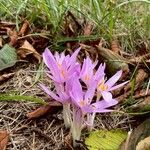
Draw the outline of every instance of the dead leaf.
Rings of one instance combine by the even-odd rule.
[[[115,99],[119,102],[121,102],[127,98],[131,93],[131,91],[128,91],[126,92],[120,96]]]
[[[25,20],[18,34],[20,36],[24,36],[24,35],[26,32],[29,26],[29,22],[26,20]]]
[[[49,112],[50,112],[54,111],[56,107],[58,107],[56,108],[63,106],[59,103],[54,101],[55,102],[51,102],[51,104],[49,101],[49,105],[39,107],[39,108],[25,115],[30,119],[34,119],[42,116],[48,113]]]
[[[118,40],[112,40],[111,43],[111,50],[116,53],[119,54],[119,53],[121,50],[120,51],[120,46]]]
[[[146,96],[150,96],[150,88],[148,91],[144,89],[141,90],[134,93],[136,94],[132,97],[135,99],[141,98]]]
[[[37,59],[40,64],[41,60],[41,56],[34,48],[27,40],[25,40],[22,46],[19,48],[17,53],[19,54],[21,58],[26,58],[27,55],[32,54],[33,54],[33,56]]]
[[[136,147],[136,150],[150,150],[150,136],[140,141]]]
[[[130,138],[127,146],[127,150],[135,150],[137,146],[140,141],[145,139],[146,138],[150,136],[150,124],[149,126],[150,122],[150,118],[149,118],[142,123],[136,128],[133,130],[130,136]],[[143,150],[145,149],[140,149]]]
[[[135,91],[143,82],[145,78],[146,79],[148,76],[148,75],[143,69],[139,69],[137,75],[136,74],[135,85],[135,89],[134,87]],[[129,83],[125,86],[124,91],[126,92],[131,89],[131,83]]]
[[[143,63],[143,61],[145,61],[149,59],[150,59],[150,53],[148,53],[146,54],[138,57],[132,58],[128,61],[131,63],[139,64],[137,63]]]
[[[150,111],[150,96],[148,96],[144,98],[142,102],[139,103],[132,106],[131,107],[133,110],[137,112],[138,111]]]
[[[9,135],[7,131],[0,131],[0,150],[6,150],[6,147],[9,139]]]
[[[10,39],[9,45],[10,44],[12,46],[13,46],[17,43],[18,37],[18,35],[16,31],[14,30],[9,29],[11,28],[7,28],[7,34],[9,35]]]
[[[91,35],[92,31],[92,24],[91,23],[87,23],[86,25],[85,23],[85,26],[83,30],[85,31],[83,31],[85,36],[87,36]]]
[[[7,27],[15,27],[16,25],[16,23],[3,21],[0,21],[0,26]]]
[[[10,73],[6,74],[0,75],[0,82],[4,81],[4,80],[8,79],[14,75],[14,73]]]
[[[113,74],[117,72],[115,71],[122,69],[120,70],[124,70],[123,71],[126,75],[129,71],[128,63],[126,62],[128,62],[125,58],[114,52],[110,50],[100,46],[97,46],[98,52],[102,59],[106,62],[108,71],[109,71],[109,73]]]

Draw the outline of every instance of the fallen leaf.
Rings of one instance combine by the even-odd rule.
[[[29,22],[26,20],[25,20],[18,34],[19,36],[23,36],[26,32],[29,26]]]
[[[136,94],[132,97],[135,99],[144,97],[149,96],[150,96],[150,88],[148,91],[144,89],[141,90],[134,93]]]
[[[140,141],[136,147],[136,150],[150,150],[150,136]]]
[[[7,34],[9,35],[10,39],[9,45],[10,44],[12,46],[13,46],[17,43],[18,37],[18,35],[16,31],[14,30],[9,29],[11,28],[7,28]]]
[[[7,27],[13,27],[13,29],[16,25],[16,23],[3,21],[0,21],[0,26]]]
[[[137,73],[135,81],[135,85],[134,89],[136,89],[143,83],[144,79],[145,79],[149,76],[148,75],[143,69],[139,69]],[[125,86],[124,91],[126,92],[131,89],[131,83],[129,83]]]
[[[128,74],[129,70],[128,63],[126,62],[128,62],[125,58],[114,52],[110,50],[100,46],[97,46],[98,52],[99,54],[106,63],[107,64],[107,68],[109,72],[109,73],[113,74],[116,73],[117,70],[123,70],[123,72],[127,72]]]
[[[131,91],[129,91],[125,92],[125,93],[121,95],[116,98],[115,98],[119,103],[126,99],[131,93]]]
[[[98,130],[100,131],[95,131],[90,133],[89,135],[90,136],[85,139],[85,144],[86,144],[88,149],[91,150],[118,150],[121,143],[126,139],[127,135],[128,134],[124,131],[120,130],[109,130],[111,131],[103,130]]]
[[[127,150],[135,150],[137,146],[140,141],[145,139],[146,138],[150,136],[150,118],[149,118],[142,123],[136,128],[133,130],[130,136],[130,138],[127,146]],[[142,150],[144,150],[143,148]]]
[[[5,46],[0,50],[0,71],[4,69],[8,68],[12,66],[14,66],[17,61],[17,54],[15,48],[14,48],[11,46],[7,44],[3,45]]]
[[[118,40],[112,40],[111,43],[111,50],[116,53],[119,54],[120,50],[121,52]]]
[[[35,110],[31,112],[30,112],[27,114],[25,115],[30,119],[34,119],[42,116],[48,113],[49,112],[55,111],[53,110],[56,108],[57,106],[57,108],[62,106],[60,103],[56,102],[53,102],[49,103],[49,105],[42,106]]]
[[[150,96],[145,97],[143,100],[141,100],[143,101],[137,104],[132,105],[131,108],[132,110],[138,112],[138,111],[141,112],[150,111]]]
[[[14,73],[10,73],[6,74],[0,75],[0,82],[5,81],[7,79],[8,79],[14,75]]]
[[[27,40],[25,40],[22,46],[19,48],[17,53],[19,54],[21,58],[26,58],[27,55],[32,54],[33,54],[33,56],[37,59],[40,64],[41,60],[41,56],[34,48]]]
[[[150,59],[150,53],[148,53],[146,54],[138,57],[132,58],[130,59],[129,62],[137,64],[139,63],[143,63],[143,61]]]
[[[87,36],[91,35],[92,31],[92,27],[93,27],[91,23],[87,23],[86,25],[85,23],[85,26],[83,30],[85,30],[83,32],[85,33],[82,33],[86,36]]]
[[[7,131],[0,131],[0,150],[6,150],[6,147],[9,139],[9,135]]]

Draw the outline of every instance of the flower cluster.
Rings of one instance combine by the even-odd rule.
[[[109,79],[106,79],[105,68],[105,64],[101,64],[98,66],[98,61],[94,62],[88,57],[84,60],[82,66],[77,60],[77,56],[81,48],[79,48],[70,56],[63,53],[59,54],[56,52],[54,56],[49,49],[46,48],[43,54],[43,58],[44,62],[49,69],[48,76],[54,81],[55,91],[50,90],[44,85],[40,84],[40,86],[49,96],[63,104],[63,117],[65,125],[68,129],[70,127],[73,139],[74,144],[75,146],[75,140],[80,140],[81,131],[86,125],[90,129],[92,129],[94,122],[95,114],[98,113],[110,112],[114,110],[108,108],[117,104],[117,100],[112,97],[111,91],[116,89],[122,86],[128,82],[117,85],[115,85],[121,76],[123,71],[119,71]],[[96,70],[96,65],[98,68]]]

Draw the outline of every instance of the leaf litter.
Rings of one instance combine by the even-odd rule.
[[[68,133],[64,128],[61,116],[61,111],[60,107],[56,104],[44,106],[40,106],[31,102],[23,103],[6,103],[1,103],[1,128],[9,131],[10,135],[10,140],[8,143],[8,148],[13,149],[32,149],[36,146],[36,149],[65,149],[64,145],[66,135],[70,135]],[[131,76],[134,69],[138,63],[138,72],[135,78],[135,85],[134,89],[133,98],[138,99],[142,97],[145,99],[149,98],[149,91],[145,95],[145,89],[141,90],[142,84],[148,77],[148,71],[143,60],[147,63],[149,63],[149,53],[142,56],[135,56],[126,52],[122,50],[118,40],[114,38],[110,43],[110,48],[107,42],[103,39],[100,38],[92,41],[87,39],[83,42],[67,41],[63,44],[67,46],[66,52],[72,53],[72,49],[78,46],[76,45],[81,45],[82,51],[78,59],[82,62],[86,55],[90,56],[94,60],[99,59],[99,60],[103,59],[109,65],[111,69],[106,70],[111,73],[116,70],[123,69],[125,73],[121,80],[127,80]],[[39,37],[35,38],[27,35],[30,34],[29,28],[30,24],[27,20],[24,20],[20,29],[18,33],[16,32],[14,23],[4,22],[0,22],[0,33],[8,36],[9,40],[5,39],[3,35],[2,38],[3,44],[8,43],[17,49],[17,53],[20,58],[26,59],[27,55],[29,55],[36,58],[40,64],[41,60],[41,56],[40,55],[44,49],[49,43],[45,38]],[[37,73],[37,63],[32,64],[29,59],[28,62],[17,65],[13,64],[11,69],[3,71],[1,75],[1,81],[5,81],[6,76],[6,80],[5,84],[1,82],[0,85],[0,91],[4,93],[8,92],[13,93],[19,92],[19,94],[24,95],[24,94],[42,97],[45,99],[45,95],[34,83],[34,79]],[[117,114],[104,114],[106,115],[98,114],[95,125],[95,129],[114,129],[119,128],[129,130],[132,125],[133,129],[135,125],[135,121],[130,115],[124,115],[116,113]],[[68,11],[68,13],[65,19],[65,27],[63,32],[69,37],[73,37],[77,36],[77,33],[86,37],[92,36],[94,27],[90,22],[84,24],[76,18],[72,12]],[[121,89],[121,88],[113,93],[119,100],[120,102],[124,102],[128,98],[131,96],[131,89],[133,88],[129,83],[125,88]],[[53,89],[53,84],[44,74],[44,77],[40,77],[38,81],[42,80],[47,85],[51,86]],[[121,103],[117,109],[120,109],[126,111],[127,107],[126,109]],[[12,72],[16,72],[10,80],[9,81],[9,76]],[[56,109],[55,113],[51,113],[51,109]],[[142,94],[137,94],[137,90],[142,92]],[[40,41],[44,41],[41,44],[36,44]],[[140,104],[145,103],[144,99]],[[47,138],[49,140],[47,143]],[[84,135],[82,138],[84,139]]]

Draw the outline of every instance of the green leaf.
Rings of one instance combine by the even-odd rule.
[[[22,95],[14,95],[0,94],[0,101],[16,101],[20,102],[23,101],[28,102],[32,102],[41,104],[46,105],[47,103],[43,101],[43,99],[35,97]]]
[[[16,64],[15,63],[17,62],[17,54],[15,48],[14,48],[11,46],[7,44],[3,45],[5,46],[0,50],[0,71],[7,68],[12,66]]]
[[[120,130],[109,130],[111,131],[104,130],[101,130],[97,131],[91,132],[88,138],[86,138],[85,143],[87,146],[89,150],[118,150],[121,143],[124,141],[127,136],[127,132]]]

